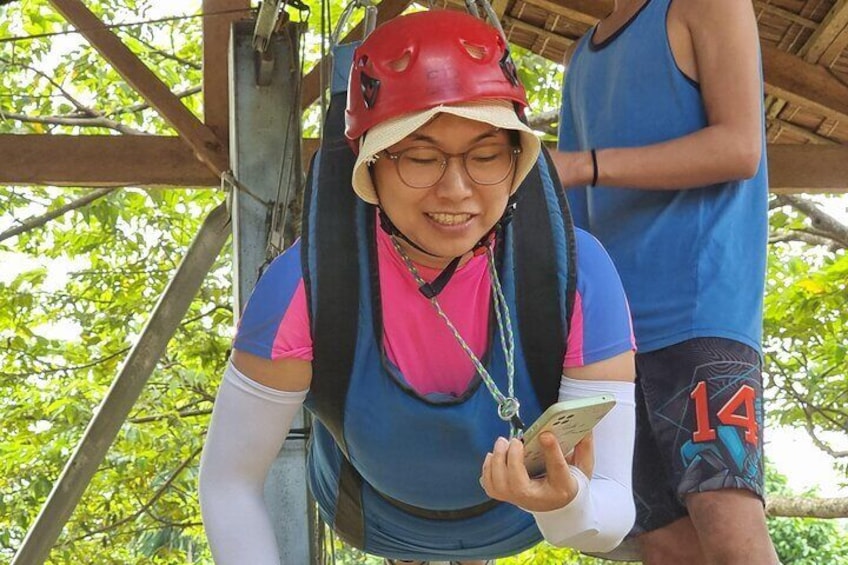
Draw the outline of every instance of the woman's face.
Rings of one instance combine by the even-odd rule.
[[[496,184],[479,184],[470,177],[463,166],[463,157],[449,158],[443,176],[430,188],[412,188],[400,178],[396,162],[382,152],[372,168],[372,177],[381,206],[398,229],[408,238],[437,257],[428,256],[399,239],[407,255],[417,263],[434,267],[443,267],[453,258],[468,253],[473,247],[500,219],[505,209],[514,177],[514,166],[504,179]],[[447,114],[440,115],[386,151],[395,155],[409,148],[437,149],[445,153],[454,155],[476,150],[485,158],[490,148],[509,145],[509,137],[506,132],[487,124]],[[473,167],[485,166],[485,160],[478,159]]]

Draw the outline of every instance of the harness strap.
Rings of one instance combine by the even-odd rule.
[[[341,463],[335,514],[333,526],[335,531],[348,545],[363,550],[365,546],[365,534],[364,515],[362,507],[362,477],[345,456]]]
[[[547,199],[544,183],[551,183],[550,170],[555,170],[549,155],[543,147],[545,167],[540,164],[533,168],[518,191],[518,204],[513,217],[514,231],[516,288],[522,290],[516,293],[517,316],[524,356],[537,398],[544,409],[557,401],[568,327],[576,288],[576,255],[573,225],[563,191],[559,189],[559,182],[552,185],[564,226],[553,226],[551,220],[550,203]],[[558,274],[558,260],[556,252],[557,231],[563,229],[567,246],[567,271],[566,300],[562,301],[561,284]]]
[[[392,498],[375,490],[384,499],[394,506],[412,515],[420,518],[438,520],[461,520],[480,516],[502,504],[499,500],[490,499],[484,502],[471,507],[453,510],[438,510],[426,509],[407,504],[401,501]]]
[[[343,430],[344,412],[349,378],[353,368],[358,330],[359,260],[356,244],[356,195],[349,185],[355,157],[343,135],[346,98],[344,92],[332,95],[328,110],[321,147],[309,170],[302,226],[302,269],[313,333],[313,373],[320,376],[312,380],[311,393],[315,400],[315,412],[347,457],[347,448]]]

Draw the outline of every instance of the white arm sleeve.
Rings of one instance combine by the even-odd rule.
[[[537,524],[545,539],[553,545],[571,547],[581,551],[606,552],[615,548],[629,532],[635,520],[635,506],[632,494],[632,465],[635,434],[635,419],[634,382],[576,380],[563,376],[558,400],[564,400],[606,394],[615,395],[616,405],[593,430],[595,463],[591,481],[577,468],[572,467],[571,472],[578,481],[579,491],[574,500],[563,508],[547,512],[532,512]]]
[[[229,363],[218,392],[202,456],[199,483],[201,509],[206,532],[215,562],[219,565],[280,565],[280,559],[275,537],[265,505],[263,495],[264,484],[269,468],[279,452],[290,429],[293,420],[301,408],[307,391],[293,392],[281,391],[264,386],[243,375]]]

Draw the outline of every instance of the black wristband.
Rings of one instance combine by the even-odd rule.
[[[593,176],[592,181],[590,186],[594,188],[597,184],[599,173],[596,151],[593,147],[590,151],[592,161],[593,171]]]

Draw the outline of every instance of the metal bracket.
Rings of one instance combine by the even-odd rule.
[[[253,48],[260,53],[265,53],[271,38],[276,29],[278,29],[278,20],[281,14],[281,10],[284,0],[270,0],[261,2],[258,13],[253,37]]]

